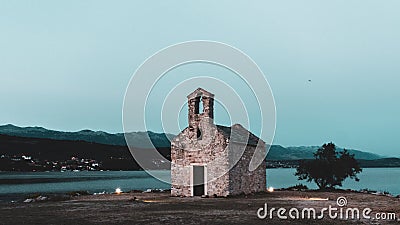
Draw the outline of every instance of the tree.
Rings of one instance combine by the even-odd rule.
[[[307,180],[308,183],[314,181],[320,189],[332,189],[336,186],[342,186],[342,182],[348,177],[357,181],[359,181],[357,174],[363,171],[362,170],[359,164],[354,157],[354,155],[349,153],[346,149],[340,152],[336,152],[336,147],[332,142],[327,144],[322,145],[314,154],[315,159],[311,160],[307,160],[301,161],[297,169],[295,174],[299,180]]]

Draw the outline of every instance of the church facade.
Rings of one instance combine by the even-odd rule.
[[[189,125],[171,141],[171,196],[223,196],[252,193],[266,191],[266,163],[263,159],[261,164],[254,168],[250,168],[251,161],[253,157],[265,157],[266,143],[239,124],[228,127],[214,124],[214,95],[201,88],[199,88],[187,96],[188,100],[188,119]]]

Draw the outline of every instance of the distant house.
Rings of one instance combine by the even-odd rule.
[[[23,159],[19,157],[15,157],[15,156],[11,158],[11,161],[20,161]]]
[[[22,158],[25,160],[31,160],[31,156],[27,156],[23,155]]]
[[[187,96],[189,109],[188,116],[189,126],[174,138],[171,143],[171,180],[172,184],[171,191],[171,196],[200,196],[204,195],[215,196],[222,196],[235,195],[243,193],[247,194],[254,192],[266,191],[266,164],[265,159],[254,171],[249,169],[250,162],[253,156],[258,157],[263,157],[266,150],[265,142],[240,125],[236,124],[230,127],[215,125],[213,120],[214,116],[214,95],[201,88],[199,88]]]

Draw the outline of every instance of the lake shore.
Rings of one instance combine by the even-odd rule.
[[[269,193],[261,193],[252,195],[223,198],[190,198],[170,197],[169,192],[153,193],[131,193],[75,196],[64,200],[49,200],[26,203],[21,202],[0,204],[1,224],[76,224],[169,224],[264,224],[268,223],[279,224],[318,224],[322,223],[327,224],[346,224],[350,222],[354,224],[398,224],[400,221],[368,219],[354,220],[332,219],[326,214],[322,220],[316,219],[279,219],[275,213],[272,220],[268,218],[263,219],[257,218],[257,210],[267,203],[269,208],[296,208],[300,209],[312,207],[317,211],[329,206],[337,207],[337,198],[342,196],[346,197],[348,203],[347,207],[356,207],[361,210],[368,207],[372,209],[371,217],[375,219],[376,213],[396,213],[397,218],[400,218],[400,198],[345,191],[326,192],[312,191],[292,191],[282,190]]]

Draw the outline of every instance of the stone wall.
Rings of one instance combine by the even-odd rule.
[[[234,131],[237,142],[244,142],[244,144],[236,143],[229,134],[233,130],[227,127],[217,128],[214,124],[213,120],[214,114],[214,95],[198,87],[193,93],[188,95],[188,124],[190,125],[171,141],[171,183],[171,196],[192,196],[191,189],[192,169],[193,165],[205,167],[206,191],[208,196],[223,196],[264,191],[266,190],[266,165],[265,161],[254,171],[249,171],[249,164],[256,149],[255,146],[246,145],[249,136],[245,137],[244,136],[251,134],[240,125],[233,125]],[[257,150],[265,150],[265,143],[260,141],[261,146]],[[203,109],[200,113],[199,106],[201,100],[203,104]],[[260,140],[253,135],[251,140]],[[234,161],[235,156],[237,156],[238,162]],[[235,165],[229,172],[231,165]]]
[[[173,140],[171,150],[172,165],[171,170],[171,177],[172,181],[171,194],[174,196],[191,196],[190,182],[191,176],[190,169],[192,165],[205,165],[207,174],[207,195],[211,196],[215,195],[222,196],[253,193],[266,191],[266,164],[265,160],[253,171],[249,171],[249,165],[254,153],[265,151],[265,144],[261,143],[258,147],[231,142],[229,143],[225,136],[217,131],[216,126],[205,127],[202,125],[204,135],[202,140],[189,138],[189,129],[187,128]],[[234,154],[240,154],[235,157],[239,160],[234,160]]]
[[[238,161],[229,172],[229,195],[246,194],[258,192],[262,192],[266,191],[266,164],[265,160],[254,170],[250,172],[249,165],[254,153],[256,152],[256,157],[262,157],[259,153],[266,150],[264,143],[260,143],[256,150],[256,146],[246,145],[238,143],[229,143],[229,160],[231,164],[234,163],[232,158],[238,158],[233,154],[238,154],[243,153],[243,154]]]
[[[199,140],[191,134],[190,128],[187,128],[171,141],[171,157],[172,161],[171,168],[171,183],[172,181],[171,194],[174,196],[191,196],[190,183],[191,177],[190,168],[194,165],[202,165],[206,166],[207,190],[207,195],[227,196],[229,192],[228,186],[229,182],[228,174],[224,174],[228,169],[229,163],[228,158],[226,139],[209,120],[205,119],[198,124],[202,134],[202,138]]]

